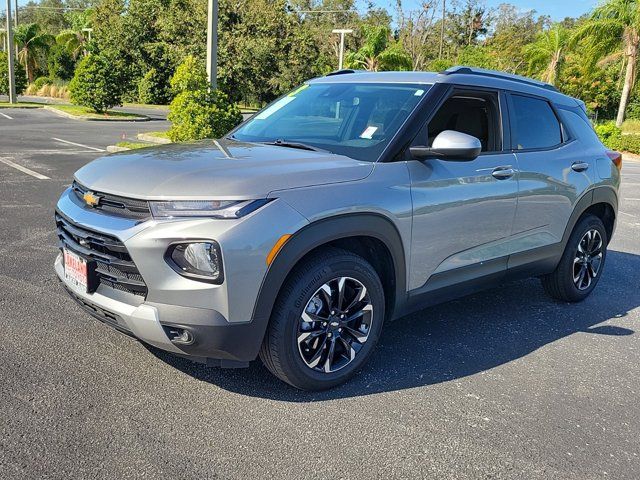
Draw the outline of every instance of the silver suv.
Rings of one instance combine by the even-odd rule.
[[[621,156],[604,148],[592,129],[582,102],[561,94],[550,85],[502,73],[459,67],[440,73],[403,72],[369,73],[342,71],[310,81],[267,107],[220,140],[127,152],[98,159],[78,170],[72,186],[61,195],[55,215],[61,251],[54,269],[70,294],[84,309],[102,321],[160,349],[222,367],[242,367],[259,356],[272,373],[295,387],[311,390],[329,388],[344,381],[365,364],[379,338],[384,322],[428,306],[515,278],[539,276],[546,291],[557,300],[580,302],[593,291],[602,273],[617,214]]]

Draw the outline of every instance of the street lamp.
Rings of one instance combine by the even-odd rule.
[[[340,40],[339,61],[339,65],[338,70],[342,70],[343,66],[344,48],[344,43],[345,35],[353,33],[353,29],[335,29],[331,32],[335,34],[340,34]]]
[[[86,28],[82,28],[82,32],[86,32],[88,35],[88,42],[91,42],[91,33],[93,32],[93,28],[88,28],[88,27]]]

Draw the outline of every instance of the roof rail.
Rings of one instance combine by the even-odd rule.
[[[552,85],[544,82],[518,75],[512,74],[491,70],[461,66],[455,66],[441,72],[440,73],[444,75],[462,74],[469,75],[476,75],[496,78],[508,80],[531,85],[551,91],[558,92],[558,89]]]
[[[350,69],[342,69],[340,70],[334,71],[329,73],[325,75],[326,77],[340,75],[346,74],[350,74],[358,72],[358,70]]]

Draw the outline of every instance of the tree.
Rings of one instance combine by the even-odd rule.
[[[177,69],[171,80],[172,89],[176,95],[170,106],[168,120],[172,122],[172,126],[168,133],[171,141],[179,141],[196,140],[206,138],[216,138],[222,136],[242,121],[242,115],[236,106],[230,102],[226,94],[219,90],[210,91],[203,63],[198,61],[190,55]]]
[[[412,67],[412,59],[404,49],[400,43],[390,41],[390,29],[385,26],[375,26],[363,25],[362,29],[365,40],[364,44],[358,51],[347,54],[345,60],[346,65],[350,68],[358,68],[370,71],[393,70],[410,70]]]
[[[0,54],[0,95],[9,95],[9,90],[8,65],[7,56],[3,54]],[[16,85],[16,93],[21,94],[25,89],[27,85],[26,76],[24,70],[20,68],[17,68],[14,64],[14,77]]]
[[[73,56],[62,46],[56,43],[48,52],[47,63],[50,80],[58,79],[65,80],[70,80],[74,74],[75,62]]]
[[[559,24],[555,24],[550,28],[538,34],[534,42],[529,44],[524,47],[524,54],[528,61],[529,69],[529,73],[542,71],[541,76],[542,80],[551,84],[555,84],[559,70],[566,54],[566,50],[569,40],[569,32]]]
[[[88,39],[82,30],[65,29],[56,36],[56,43],[64,47],[69,54],[76,60],[81,55],[87,55],[87,47]]]
[[[640,3],[636,0],[610,0],[596,7],[590,19],[581,26],[575,34],[574,41],[583,41],[589,50],[590,56],[593,62],[604,57],[613,55],[623,58],[626,65],[625,75],[616,120],[616,126],[621,126],[624,119],[627,104],[635,83],[638,52],[640,45]]]
[[[77,104],[88,107],[99,113],[104,113],[109,109],[121,103],[122,90],[117,70],[111,59],[106,56],[98,54],[90,54],[82,59],[77,66],[75,74],[69,86],[72,101]]]
[[[28,81],[32,83],[34,79],[36,69],[40,67],[50,47],[55,41],[54,37],[47,33],[43,33],[37,23],[18,25],[13,38],[18,46],[18,61],[24,66]]]

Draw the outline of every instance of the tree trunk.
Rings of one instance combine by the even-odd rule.
[[[629,100],[630,94],[634,84],[635,78],[637,58],[638,48],[638,43],[636,42],[631,43],[625,47],[627,60],[626,73],[616,120],[616,126],[620,128],[624,120],[626,108]]]

